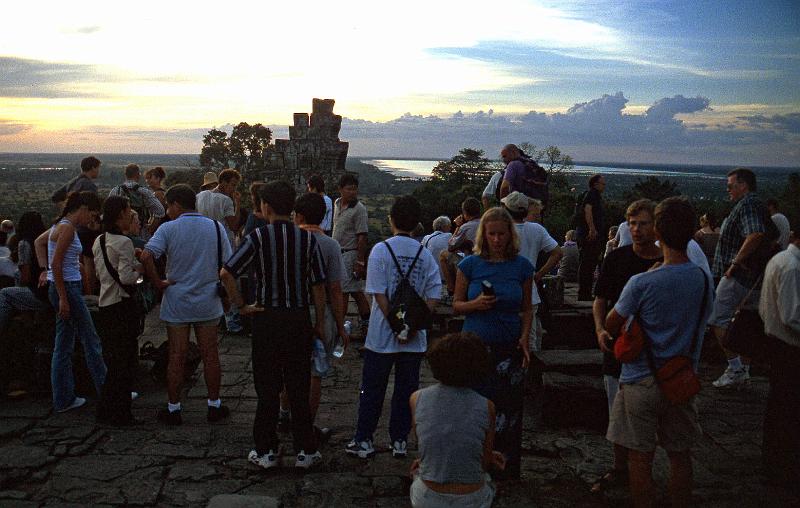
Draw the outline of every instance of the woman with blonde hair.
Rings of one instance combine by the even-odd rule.
[[[476,333],[487,348],[492,362],[492,368],[488,381],[475,389],[495,404],[497,413],[497,432],[494,449],[503,454],[506,464],[503,479],[519,478],[525,370],[529,362],[528,341],[532,320],[531,296],[534,267],[524,256],[519,255],[519,239],[512,218],[506,210],[498,207],[490,209],[482,216],[476,236],[474,254],[464,259],[458,266],[453,307],[455,313],[466,315],[463,331]]]

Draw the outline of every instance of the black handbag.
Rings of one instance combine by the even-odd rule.
[[[763,273],[738,306],[721,342],[723,347],[732,352],[754,360],[760,362],[768,361],[775,347],[776,339],[764,333],[764,324],[757,309],[748,309],[742,308],[762,279]]]

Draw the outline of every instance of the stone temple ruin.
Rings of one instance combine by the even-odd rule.
[[[334,188],[340,176],[344,173],[349,144],[338,139],[343,117],[333,114],[335,99],[313,99],[311,116],[307,113],[294,113],[294,125],[289,127],[289,139],[276,139],[274,144],[265,154],[265,169],[263,173],[263,180],[285,179],[300,189],[304,189],[306,174],[317,173],[325,179],[328,192]]]

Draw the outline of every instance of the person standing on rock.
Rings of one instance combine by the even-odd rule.
[[[169,345],[169,356],[167,372],[168,405],[158,412],[158,419],[170,426],[182,424],[180,394],[184,376],[184,365],[189,345],[190,334],[193,327],[203,362],[203,371],[208,393],[207,421],[216,422],[229,416],[230,410],[220,402],[221,373],[218,349],[217,327],[223,314],[223,305],[218,288],[220,263],[231,256],[231,246],[226,240],[223,225],[196,212],[195,192],[187,184],[177,184],[166,191],[167,211],[172,220],[161,225],[146,245],[140,258],[153,285],[164,291],[159,316],[166,323]],[[154,260],[167,255],[166,280],[161,280],[157,273]]]
[[[632,202],[626,210],[626,217],[633,243],[611,251],[604,259],[595,289],[595,298],[593,304],[593,314],[598,345],[603,353],[603,364],[602,369],[609,411],[609,415],[619,388],[620,364],[613,355],[613,339],[605,328],[605,321],[608,309],[616,303],[623,289],[632,276],[645,272],[656,263],[663,262],[663,256],[660,248],[655,243],[654,219],[655,203],[649,200],[643,199]],[[598,493],[627,479],[627,449],[614,443],[613,450],[613,467],[592,486],[592,492]]]
[[[255,448],[248,453],[248,461],[264,469],[272,469],[279,465],[279,442],[277,432],[281,389],[285,386],[292,413],[292,434],[296,455],[295,467],[307,469],[322,459],[313,430],[309,399],[313,336],[324,336],[326,273],[315,236],[292,223],[290,216],[294,208],[296,192],[287,181],[272,181],[260,188],[262,214],[270,223],[246,236],[233,256],[224,264],[220,276],[233,306],[239,308],[242,315],[253,315],[252,361],[254,385],[258,400],[253,426]],[[235,282],[245,272],[251,264],[256,266],[256,303],[246,306]],[[309,303],[314,305],[315,323],[313,328],[309,312]]]
[[[365,459],[374,454],[373,439],[380,417],[390,374],[393,367],[395,371],[394,391],[392,396],[389,434],[393,457],[404,458],[407,454],[407,438],[411,428],[409,398],[419,387],[420,365],[428,344],[426,330],[410,331],[403,318],[390,320],[390,302],[405,277],[419,297],[432,309],[441,295],[441,278],[433,256],[417,241],[410,236],[417,225],[421,214],[420,203],[411,196],[399,196],[390,209],[390,222],[394,236],[376,245],[370,254],[367,276],[366,291],[373,295],[373,305],[368,333],[366,339],[356,429],[353,439],[346,446],[346,454]]]
[[[512,218],[505,209],[497,207],[486,211],[480,221],[477,233],[474,254],[465,258],[458,266],[453,306],[454,314],[466,315],[463,331],[477,333],[489,351],[492,364],[489,381],[477,390],[494,403],[497,411],[497,432],[494,448],[505,456],[506,463],[503,478],[508,480],[519,479],[520,473],[525,372],[530,360],[529,339],[533,316],[531,301],[535,268],[531,262],[520,254],[520,240]]]
[[[358,199],[359,180],[356,174],[346,173],[339,179],[339,187],[340,197],[334,202],[333,223],[333,238],[340,244],[344,267],[344,278],[342,282],[342,290],[345,295],[345,312],[351,295],[355,301],[358,309],[362,338],[366,337],[368,324],[370,320],[370,306],[364,294],[364,288],[367,269],[366,265],[368,252],[367,235],[369,231],[367,208]]]
[[[606,437],[611,442],[627,449],[630,490],[634,507],[652,507],[656,498],[652,476],[652,466],[657,443],[666,451],[670,461],[669,494],[673,507],[691,506],[692,474],[691,447],[700,433],[695,396],[682,403],[670,401],[655,381],[654,372],[676,356],[686,356],[690,358],[692,368],[697,371],[705,327],[713,301],[713,282],[707,273],[688,259],[686,247],[694,232],[696,217],[691,205],[685,198],[673,197],[664,200],[655,209],[655,234],[660,243],[664,260],[662,265],[632,277],[625,286],[618,300],[606,319],[605,328],[611,336],[617,336],[630,318],[634,318],[641,328],[647,343],[634,361],[622,364],[619,392],[615,398]]]

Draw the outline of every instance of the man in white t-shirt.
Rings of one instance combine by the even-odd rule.
[[[530,198],[522,193],[514,191],[500,201],[512,217],[515,223],[520,240],[520,255],[525,256],[535,267],[540,253],[544,252],[550,254],[545,264],[535,273],[534,278],[535,283],[532,287],[532,297],[533,313],[534,317],[529,338],[529,351],[534,352],[541,351],[542,327],[536,311],[541,299],[536,286],[542,279],[547,274],[556,266],[562,257],[563,253],[556,240],[552,238],[548,232],[541,224],[525,221],[528,211]]]
[[[449,239],[453,236],[450,232],[451,228],[451,220],[446,216],[440,216],[435,219],[432,224],[433,232],[422,239],[422,245],[430,251],[436,261],[439,259],[440,254],[448,249],[448,245]],[[440,268],[441,281],[445,280]]]
[[[307,188],[308,192],[319,194],[325,202],[326,210],[325,214],[319,226],[327,236],[331,236],[333,228],[333,202],[329,196],[325,192],[325,184],[324,180],[321,176],[314,174],[307,181]]]
[[[497,190],[503,179],[503,171],[497,171],[490,179],[482,194],[481,200],[484,210],[485,210],[491,207],[491,200],[495,199],[497,194]]]
[[[237,189],[241,179],[239,172],[234,169],[225,169],[218,175],[218,184],[214,189],[204,190],[197,194],[196,201],[196,208],[199,213],[224,225],[227,239],[231,249],[235,248],[235,232],[239,225],[239,213],[240,195]],[[239,321],[239,315],[237,309],[231,309],[225,316],[227,330],[232,333],[241,333],[243,328]],[[205,239],[211,241],[217,241],[214,239]]]
[[[633,245],[633,239],[630,231],[630,227],[627,221],[623,221],[618,227],[614,240],[617,248],[623,247],[627,245]]]
[[[407,456],[407,437],[411,429],[410,395],[418,389],[420,365],[427,347],[427,335],[425,330],[421,330],[404,340],[400,330],[393,330],[387,318],[391,299],[405,274],[418,295],[425,300],[429,308],[433,308],[441,293],[441,281],[437,264],[430,252],[410,236],[419,221],[421,210],[419,202],[411,196],[402,196],[397,198],[390,211],[390,222],[394,236],[374,246],[368,259],[366,292],[374,295],[365,345],[357,424],[353,439],[346,447],[346,453],[361,458],[367,458],[374,454],[373,435],[377,427],[390,373],[394,366],[395,372],[389,431],[393,457]],[[394,258],[403,270],[402,275],[396,266]]]

